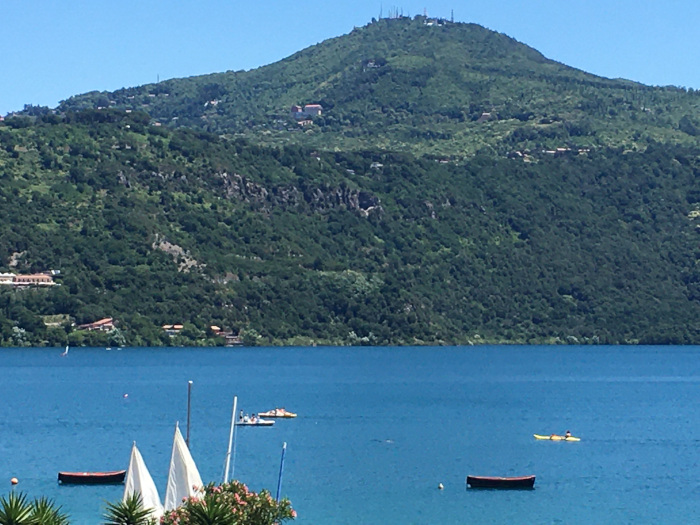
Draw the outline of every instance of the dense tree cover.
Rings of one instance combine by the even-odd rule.
[[[506,158],[485,150],[466,160],[454,161],[384,151],[326,152],[297,146],[267,147],[187,129],[169,130],[152,124],[147,114],[106,109],[7,119],[0,128],[0,271],[20,273],[60,270],[55,288],[0,288],[0,342],[4,345],[114,345],[223,344],[208,328],[213,324],[240,333],[247,344],[439,344],[494,342],[699,343],[700,283],[698,236],[700,148],[652,142],[644,151],[608,148]],[[119,330],[108,334],[75,330],[68,321],[85,324],[101,317],[114,317]],[[168,337],[160,327],[177,322],[186,326],[177,337]]]
[[[268,144],[302,144],[322,151],[379,149],[451,157],[471,155],[487,146],[502,154],[510,151],[611,146],[642,149],[652,141],[697,144],[700,137],[700,93],[673,87],[655,88],[628,81],[601,78],[547,59],[537,51],[510,38],[474,24],[454,23],[427,25],[421,15],[414,18],[382,19],[299,52],[284,60],[250,71],[227,72],[167,81],[108,93],[94,92],[70,98],[59,106],[60,111],[104,107],[144,110],[164,125],[198,128],[217,133],[234,133]],[[291,104],[321,103],[324,109],[311,126],[300,127],[290,116]]]

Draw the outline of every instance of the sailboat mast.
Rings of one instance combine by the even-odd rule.
[[[188,448],[190,444],[190,424],[191,402],[191,392],[193,381],[189,380],[188,383],[188,390],[187,413],[187,420],[186,439],[185,441]]]
[[[223,483],[227,483],[229,478],[229,471],[231,456],[233,442],[234,438],[235,430],[235,422],[237,407],[237,396],[234,396],[229,438],[228,447],[226,457]]]
[[[283,469],[286,450],[287,444],[285,441],[283,444],[281,459],[280,468],[278,479],[278,483],[276,497],[276,501],[279,502],[281,489]]]

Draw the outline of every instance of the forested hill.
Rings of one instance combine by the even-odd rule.
[[[642,151],[614,147],[507,158],[483,151],[467,159],[449,160],[376,150],[333,152],[293,145],[270,148],[203,132],[157,126],[147,114],[105,109],[6,119],[0,127],[0,271],[21,274],[54,270],[57,287],[0,287],[0,344],[5,345],[48,344],[138,345],[223,343],[209,328],[214,325],[241,336],[247,344],[390,344],[514,342],[647,343],[700,343],[700,280],[697,223],[700,212],[700,150],[686,145],[651,144]],[[118,330],[107,333],[74,328],[104,317],[113,317]],[[513,49],[533,62],[564,71],[513,42]],[[504,38],[469,25],[455,29],[499,42]],[[173,339],[160,327],[179,323],[185,326]],[[377,24],[346,37],[352,40],[385,26]],[[406,31],[429,29],[406,24]]]
[[[411,152],[458,159],[484,149],[502,155],[560,148],[621,147],[640,150],[652,142],[697,145],[700,137],[700,94],[675,87],[655,88],[628,81],[601,78],[547,59],[537,51],[506,36],[472,24],[417,18],[380,19],[341,37],[330,39],[268,66],[249,71],[229,72],[173,80],[106,93],[94,92],[70,98],[59,106],[59,112],[102,107],[147,111],[161,125],[194,127],[219,134],[233,134],[268,144],[300,144],[319,150],[360,151],[370,149]],[[292,105],[321,104],[322,113],[300,121],[289,114]]]

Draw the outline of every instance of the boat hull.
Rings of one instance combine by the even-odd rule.
[[[240,420],[236,422],[236,426],[262,426],[266,427],[275,425],[273,420],[267,420],[258,419],[254,421],[248,421]]]
[[[510,477],[476,476],[467,476],[467,487],[476,488],[499,489],[530,489],[534,488],[535,476],[531,475],[532,476]]]
[[[298,417],[296,413],[289,412],[282,408],[283,409],[276,409],[265,412],[262,412],[258,414],[260,417],[277,418],[293,418]]]
[[[572,436],[567,437],[559,435],[542,435],[534,434],[535,439],[541,440],[562,441],[577,442],[581,440],[580,438]]]
[[[96,472],[58,472],[58,479],[59,483],[68,484],[119,484],[124,482],[126,470],[122,470],[118,471]]]

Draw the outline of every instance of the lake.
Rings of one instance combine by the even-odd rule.
[[[175,422],[187,433],[188,381],[193,381],[191,396],[190,447],[204,482],[222,480],[234,395],[240,409],[251,414],[281,406],[299,414],[296,419],[278,420],[272,428],[237,428],[233,476],[255,489],[276,492],[282,445],[287,444],[281,495],[291,498],[300,524],[620,523],[700,522],[700,347],[478,346],[470,347],[330,348],[148,348],[100,349],[72,348],[65,358],[59,349],[0,349],[0,480],[10,492],[10,478],[18,477],[17,489],[33,497],[44,495],[53,498],[77,524],[99,524],[106,501],[119,501],[123,486],[59,486],[56,472],[127,469],[132,441],[136,441],[163,499]],[[466,489],[466,474],[504,476],[537,475],[534,491],[507,491]],[[534,440],[533,434],[563,433],[568,429],[582,440],[576,443]]]

